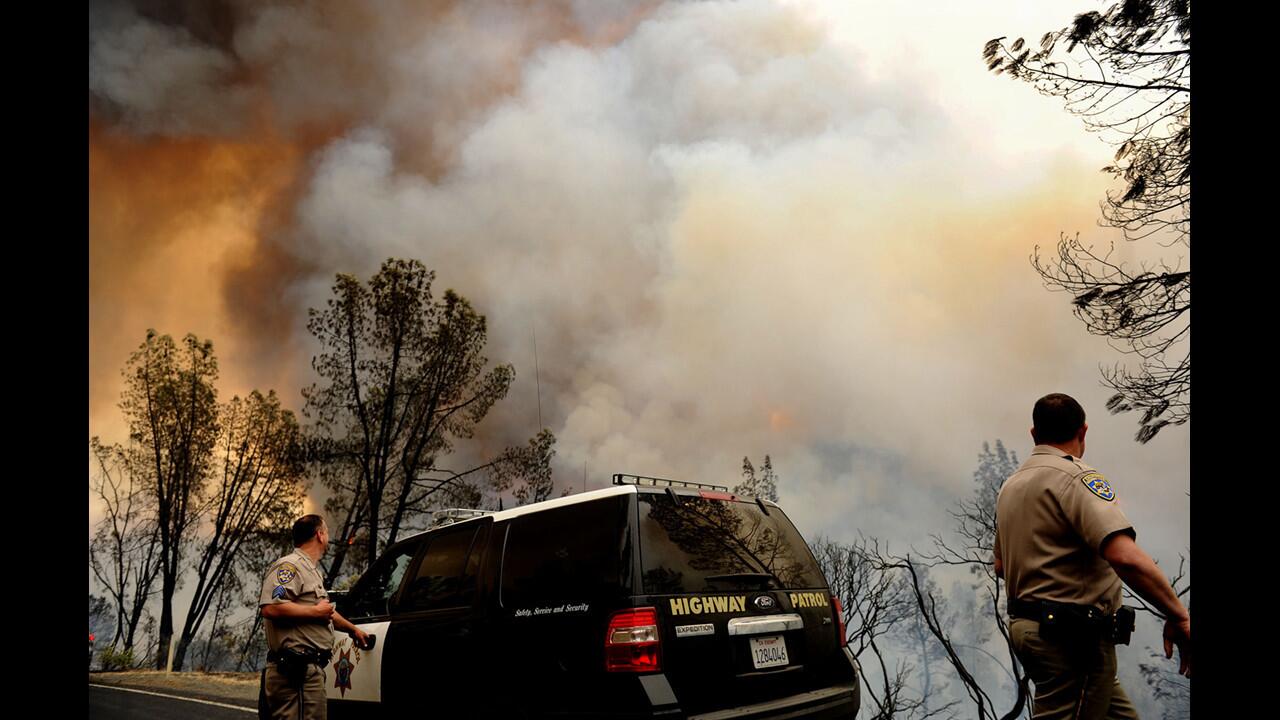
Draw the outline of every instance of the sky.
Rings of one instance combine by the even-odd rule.
[[[460,3],[232,2],[139,3],[91,3],[89,44],[90,150],[89,432],[108,441],[123,440],[120,369],[148,330],[212,339],[220,363],[219,397],[273,388],[297,411],[316,347],[305,330],[306,308],[322,306],[337,271],[368,278],[386,257],[415,257],[437,272],[436,292],[454,287],[488,317],[490,360],[514,364],[517,379],[465,452],[478,457],[536,434],[539,413],[557,437],[555,475],[561,487],[602,487],[616,471],[734,485],[743,456],[772,458],[784,507],[807,538],[876,535],[904,549],[949,526],[948,506],[969,493],[981,443],[998,439],[1025,458],[1032,402],[1049,391],[1074,394],[1090,413],[1087,461],[1107,474],[1146,549],[1167,564],[1189,548],[1189,425],[1167,429],[1146,446],[1135,443],[1136,417],[1107,415],[1098,369],[1125,359],[1071,316],[1069,297],[1046,291],[1028,260],[1038,245],[1050,251],[1065,232],[1134,262],[1179,250],[1129,244],[1097,222],[1114,148],[1029,85],[987,72],[980,51],[993,36],[1037,38],[1101,3],[804,1]]]

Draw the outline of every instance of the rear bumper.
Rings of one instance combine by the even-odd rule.
[[[840,686],[812,691],[753,705],[701,714],[688,716],[688,720],[787,720],[791,719],[822,720],[841,718],[851,719],[856,716],[860,703],[859,686],[855,684],[851,686]]]

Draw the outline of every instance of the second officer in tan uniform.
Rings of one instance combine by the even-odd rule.
[[[271,566],[263,581],[259,601],[268,643],[268,664],[263,679],[263,703],[259,714],[277,720],[324,720],[327,716],[324,668],[331,656],[335,627],[351,635],[359,647],[367,647],[367,634],[340,615],[329,601],[318,564],[328,545],[328,531],[323,519],[317,515],[307,515],[295,521],[292,531],[295,551],[281,558]]]
[[[1082,461],[1087,427],[1083,408],[1068,395],[1050,394],[1035,403],[1031,433],[1037,445],[1022,466],[1003,483],[997,502],[997,528],[994,551],[995,572],[1006,579],[1010,618],[1010,635],[1015,651],[1035,685],[1032,718],[1135,718],[1139,717],[1117,680],[1115,641],[1126,642],[1132,626],[1132,610],[1121,610],[1122,581],[1168,617],[1164,631],[1166,655],[1171,656],[1173,642],[1179,646],[1182,673],[1190,674],[1190,616],[1151,558],[1135,544],[1136,533],[1118,504],[1116,493],[1102,474]]]

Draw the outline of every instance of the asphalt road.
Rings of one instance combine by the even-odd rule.
[[[253,720],[257,715],[256,707],[243,706],[232,703],[184,698],[175,695],[90,684],[89,689],[89,717],[94,720],[135,720],[139,718],[149,718],[158,720]]]

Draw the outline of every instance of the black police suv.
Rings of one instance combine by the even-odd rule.
[[[613,487],[492,513],[453,513],[454,521],[388,547],[348,593],[331,593],[341,613],[378,639],[365,651],[340,633],[326,681],[330,717],[655,718],[854,718],[860,703],[856,664],[845,644],[841,610],[805,541],[775,502],[733,495],[722,487],[615,474]]]

